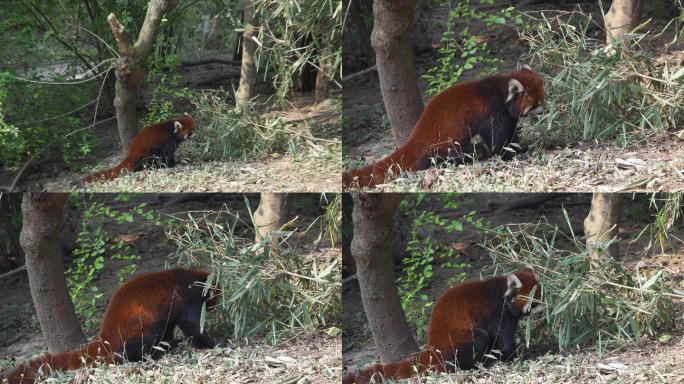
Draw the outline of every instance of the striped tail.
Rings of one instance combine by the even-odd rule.
[[[410,138],[408,141],[388,156],[375,163],[359,169],[353,169],[348,171],[343,174],[343,187],[345,191],[353,187],[372,187],[384,183],[388,170],[392,169],[398,171],[402,170],[415,171],[419,170],[419,161],[424,154]]]
[[[368,384],[373,377],[376,383],[388,379],[398,380],[411,377],[411,376],[425,372],[429,369],[436,372],[446,372],[446,367],[441,353],[433,350],[426,350],[415,356],[401,361],[383,365],[379,364],[362,369],[355,374],[349,373],[343,377],[342,384]]]
[[[106,170],[97,172],[87,176],[82,179],[80,183],[88,183],[96,181],[105,180],[111,180],[116,178],[125,171],[133,171],[133,165],[128,159],[124,159],[119,165],[113,168]]]
[[[75,370],[83,366],[91,364],[97,360],[101,360],[106,363],[114,363],[113,356],[105,344],[100,341],[94,341],[75,351],[70,351],[54,354],[46,354],[40,357],[23,362],[18,364],[6,371],[2,378],[7,380],[9,384],[33,384],[40,373],[46,374],[53,370],[67,371],[71,370]]]

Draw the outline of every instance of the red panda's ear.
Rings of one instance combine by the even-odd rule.
[[[516,94],[520,94],[524,91],[524,87],[523,86],[519,81],[514,78],[511,78],[508,83],[508,96],[506,100],[506,102],[510,101]]]
[[[512,298],[516,296],[522,287],[522,283],[518,277],[512,273],[507,276],[507,289],[504,295],[505,298]]]
[[[533,71],[532,70],[532,68],[527,64],[523,64],[521,68],[523,70]]]
[[[174,121],[174,134],[177,134],[180,130],[182,128],[182,124],[178,121]]]

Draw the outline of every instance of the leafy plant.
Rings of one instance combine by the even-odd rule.
[[[175,105],[180,104],[179,101],[183,101],[187,104],[193,93],[186,87],[178,88],[180,76],[177,70],[180,59],[176,53],[162,51],[165,45],[178,40],[165,34],[156,40],[155,45],[155,54],[151,55],[148,60],[148,70],[144,82],[151,90],[152,96],[148,108],[147,115],[141,120],[145,126],[164,120],[174,118],[186,111],[175,111]]]
[[[340,260],[309,257],[299,254],[289,247],[288,239],[301,234],[294,231],[280,231],[272,234],[279,246],[271,247],[270,239],[255,243],[237,235],[239,226],[248,225],[235,213],[223,209],[215,212],[209,211],[181,220],[181,225],[168,231],[167,236],[178,244],[177,260],[186,263],[211,264],[218,284],[224,290],[219,302],[222,312],[228,320],[222,323],[235,338],[265,337],[266,341],[275,344],[301,333],[309,331],[316,327],[328,327],[338,323],[341,310]]]
[[[590,29],[603,28],[602,23],[595,22],[590,14],[577,10],[570,12],[544,12],[520,34],[530,47],[528,57],[533,66],[544,78],[548,113],[528,131],[537,132],[542,144],[551,145],[579,140],[616,139],[622,145],[675,128],[680,125],[684,116],[684,68],[667,65],[658,65],[642,44],[645,34],[625,34],[608,46],[601,40],[591,38]]]
[[[117,260],[126,262],[117,273],[119,284],[135,272],[137,267],[135,262],[140,259],[124,241],[111,234],[105,229],[113,223],[117,225],[133,222],[136,216],[156,225],[162,225],[163,221],[154,211],[147,208],[144,202],[128,210],[114,210],[104,203],[95,201],[92,196],[72,194],[71,200],[78,208],[83,210],[83,217],[80,225],[81,229],[76,239],[77,247],[73,252],[75,258],[66,272],[66,276],[71,298],[77,314],[85,320],[85,328],[89,330],[97,329],[99,325],[101,300],[103,295],[94,283],[99,276],[108,260]],[[117,195],[113,201],[127,202],[129,197],[125,195]]]
[[[428,94],[436,94],[456,83],[466,71],[473,69],[478,65],[482,68],[479,75],[484,76],[496,71],[497,67],[503,60],[490,55],[487,43],[482,37],[475,35],[469,30],[473,22],[482,22],[488,27],[495,25],[511,24],[520,25],[524,24],[523,16],[514,13],[515,8],[511,6],[496,13],[489,13],[478,9],[468,0],[463,0],[456,3],[449,11],[446,28],[440,40],[440,46],[437,51],[437,65],[429,69],[423,77],[428,83]],[[481,0],[480,4],[493,4],[495,0]]]
[[[193,97],[192,101],[197,107],[197,119],[203,121],[201,133],[185,146],[187,151],[191,152],[194,158],[206,160],[220,160],[230,158],[245,159],[259,157],[286,148],[288,141],[288,135],[279,118],[265,118],[247,108],[238,109],[226,102],[228,95],[222,91],[203,91],[202,93]]]
[[[657,198],[655,194],[651,197],[651,205],[657,210],[654,215],[654,222],[647,226],[644,231],[648,231],[650,235],[650,241],[646,248],[648,250],[656,244],[660,251],[665,253],[668,249],[674,251],[673,245],[671,241],[671,232],[677,222],[681,222],[683,216],[684,206],[684,196],[680,193],[671,193],[663,198]]]
[[[416,325],[417,334],[420,339],[424,339],[429,319],[430,309],[433,303],[424,291],[433,278],[433,265],[454,270],[454,274],[448,280],[448,285],[453,285],[463,281],[466,276],[466,271],[469,265],[464,262],[455,262],[456,253],[452,247],[443,248],[439,246],[432,235],[424,235],[427,229],[436,232],[443,231],[449,234],[463,231],[465,223],[473,225],[480,230],[484,225],[481,219],[474,220],[474,210],[461,217],[450,219],[443,218],[433,210],[426,210],[423,205],[426,197],[438,200],[443,204],[445,209],[458,209],[465,199],[460,196],[451,194],[439,195],[415,194],[404,199],[400,205],[401,212],[411,218],[410,238],[405,251],[410,255],[402,260],[403,270],[397,280],[402,306],[409,322]]]
[[[304,4],[297,0],[254,0],[255,7],[260,26],[258,34],[259,47],[257,51],[257,63],[263,71],[265,79],[271,78],[276,90],[276,99],[282,101],[289,93],[292,87],[293,74],[300,74],[307,64],[317,68],[321,68],[328,77],[333,79],[338,77],[341,67],[342,49],[340,44],[342,12],[342,2],[331,0],[311,0]]]
[[[71,133],[82,126],[82,119],[63,113],[88,103],[87,99],[92,89],[89,85],[59,86],[34,83],[16,80],[10,72],[1,72],[0,77],[0,148],[0,165],[10,166],[21,164],[49,143],[53,144],[52,150],[43,155],[51,159],[68,164],[77,159],[83,158],[90,153],[96,141],[93,134],[86,129]]]
[[[631,269],[612,259],[594,260],[590,258],[583,239],[576,237],[565,212],[569,232],[563,232],[545,221],[517,226],[500,226],[490,231],[483,245],[490,251],[493,262],[492,274],[514,270],[525,264],[532,264],[542,287],[544,307],[544,318],[536,321],[531,318],[527,320],[525,335],[528,345],[533,338],[535,344],[542,345],[553,339],[561,351],[592,346],[601,354],[639,340],[644,336],[673,330],[675,318],[673,298],[684,298],[684,293],[674,290],[674,283],[666,268],[650,267],[641,262]],[[535,331],[531,332],[532,322],[536,323]]]

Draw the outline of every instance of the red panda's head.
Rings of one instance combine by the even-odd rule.
[[[524,65],[520,71],[512,73],[508,81],[508,95],[506,100],[506,104],[511,114],[517,117],[532,116],[536,116],[544,111],[544,91],[542,78],[527,65]]]
[[[196,125],[193,119],[189,115],[185,114],[180,117],[173,120],[174,128],[174,135],[181,141],[189,139],[193,137],[195,133]]]
[[[541,287],[532,268],[528,267],[519,270],[507,275],[507,280],[508,288],[505,294],[506,299],[510,300],[513,305],[521,315],[527,315],[541,311],[542,307],[542,296]]]

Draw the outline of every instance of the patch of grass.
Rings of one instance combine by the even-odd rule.
[[[309,152],[295,162],[291,158],[279,156],[250,162],[234,161],[214,161],[195,164],[184,164],[185,160],[180,161],[181,165],[170,168],[160,168],[128,173],[112,181],[91,183],[85,186],[89,192],[188,192],[224,191],[237,192],[269,191],[288,192],[301,192],[340,191],[341,187],[340,179],[341,169],[339,158],[340,144],[336,144],[321,145],[318,150]],[[51,191],[70,190],[71,188],[66,181],[49,186]]]
[[[541,149],[529,152],[527,159],[517,158],[511,161],[505,161],[495,158],[463,166],[455,166],[450,164],[440,165],[443,170],[439,177],[429,189],[433,192],[445,192],[457,190],[461,192],[486,192],[599,191],[603,192],[628,191],[676,190],[684,188],[684,175],[680,170],[684,165],[684,148],[676,143],[668,142],[668,137],[651,143],[643,143],[637,147],[624,150],[615,145],[606,146],[584,145],[568,148],[549,150]],[[392,192],[411,192],[420,191],[419,184],[428,172],[435,172],[431,169],[414,173],[406,172],[378,187],[366,190]],[[617,159],[637,158],[640,162],[630,166],[620,165]]]
[[[604,41],[591,38],[590,30],[603,29],[603,22],[593,20],[590,14],[582,12],[579,8],[574,11],[543,11],[520,35],[530,45],[530,52],[524,60],[528,62],[545,78],[546,112],[540,122],[533,125],[531,131],[538,133],[537,139],[546,146],[571,143],[580,140],[615,140],[623,146],[677,127],[684,117],[684,68],[675,62],[659,61],[644,47],[646,34],[625,34],[609,46],[605,45]]]
[[[229,341],[227,347],[208,350],[199,350],[187,345],[154,361],[130,362],[119,365],[97,365],[89,369],[87,382],[93,384],[117,383],[126,384],[156,383],[161,384],[186,383],[220,384],[238,382],[255,382],[272,384],[295,383],[313,383],[334,382],[339,380],[341,367],[339,351],[341,347],[339,339],[318,334],[312,337],[307,337],[280,346],[276,349],[264,343],[253,343],[247,344]],[[51,378],[37,381],[37,383],[70,383],[78,371],[60,372],[52,372]]]
[[[599,358],[592,353],[579,351],[563,355],[553,354],[517,359],[510,363],[495,364],[485,369],[458,372],[450,375],[431,373],[425,377],[425,383],[440,383],[449,384],[476,383],[517,384],[540,383],[603,383],[607,382],[623,384],[630,383],[668,383],[680,377],[680,368],[684,361],[684,354],[680,345],[670,345],[660,348],[649,345],[634,351],[626,351],[604,358]],[[405,380],[401,382],[409,383],[411,381]]]

